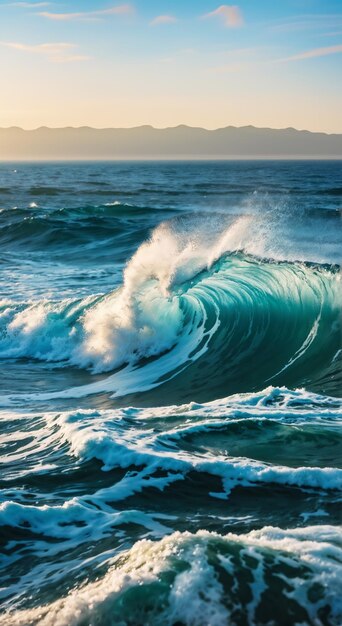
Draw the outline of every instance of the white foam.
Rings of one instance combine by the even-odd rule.
[[[145,622],[155,626],[170,626],[178,621],[188,626],[219,626],[230,623],[231,619],[240,612],[246,616],[251,626],[257,623],[256,610],[260,603],[263,591],[269,586],[270,580],[279,577],[285,582],[288,596],[306,611],[313,623],[320,625],[319,609],[327,604],[330,608],[330,624],[337,626],[342,616],[342,604],[339,593],[342,557],[341,543],[341,532],[337,528],[329,526],[315,526],[291,530],[269,527],[241,535],[230,533],[223,537],[215,533],[200,531],[195,534],[177,532],[157,542],[146,540],[139,541],[125,554],[118,557],[103,578],[71,592],[65,597],[51,604],[30,610],[13,612],[10,617],[12,626],[32,624],[39,626],[75,626],[87,623],[128,624],[134,619],[140,619],[133,602],[126,603],[124,598],[127,591],[155,585],[154,596],[149,596],[149,602],[145,601]],[[238,592],[238,588],[224,588],[218,577],[214,559],[210,559],[210,552],[215,552],[221,565],[233,579],[245,568],[248,573],[248,587],[251,593],[251,599],[248,603]],[[307,595],[316,584],[324,587],[324,597],[310,601]],[[166,596],[161,583],[162,577],[167,572],[173,572]],[[257,563],[257,567],[249,567],[247,558]],[[282,565],[289,567],[292,575],[281,569]],[[4,618],[0,619],[0,624],[5,624]]]
[[[239,394],[201,405],[192,403],[186,405],[143,409],[83,410],[59,413],[47,413],[25,425],[26,436],[33,428],[34,440],[3,457],[4,462],[19,463],[20,468],[25,464],[25,471],[30,471],[29,461],[45,456],[44,463],[50,463],[49,451],[62,449],[84,462],[93,459],[101,461],[104,471],[116,468],[126,469],[132,466],[145,468],[135,475],[133,480],[126,478],[101,496],[112,501],[126,497],[136,490],[140,490],[149,480],[160,488],[187,475],[191,471],[206,472],[222,479],[224,488],[221,496],[226,496],[238,483],[246,486],[258,483],[274,483],[324,489],[339,489],[342,485],[342,470],[329,467],[289,467],[278,465],[272,466],[252,459],[233,457],[223,453],[211,455],[206,452],[193,454],[182,447],[182,441],[191,434],[226,428],[237,421],[249,419],[262,421],[277,420],[286,424],[301,425],[322,423],[335,425],[341,422],[342,410],[341,401],[332,398],[319,396],[302,390],[293,391],[270,387],[263,391],[253,394]],[[155,420],[163,419],[163,432],[155,429]],[[154,477],[157,470],[164,472],[163,477]],[[11,419],[11,413],[3,412],[4,419]],[[18,419],[20,412],[15,412],[12,419]],[[180,423],[174,425],[175,418],[180,419]],[[24,413],[22,419],[30,419]]]

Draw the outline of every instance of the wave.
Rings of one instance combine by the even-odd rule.
[[[72,192],[72,189],[65,190],[58,187],[46,186],[33,186],[29,188],[29,193],[30,195],[39,196],[50,196],[59,195],[61,192],[70,191]]]
[[[241,535],[230,533],[226,535],[201,531],[194,534],[177,532],[158,541],[140,540],[132,548],[111,561],[108,571],[95,582],[89,582],[58,601],[31,609],[10,612],[0,620],[0,624],[14,623],[18,626],[65,626],[98,623],[142,626],[147,623],[156,626],[181,624],[185,626],[221,626],[225,624],[249,624],[253,626],[272,623],[299,623],[336,626],[342,622],[342,607],[339,591],[342,565],[341,533],[337,527],[327,525],[285,530],[270,526]]]
[[[171,207],[158,208],[149,204],[137,204],[115,200],[96,204],[90,202],[85,204],[58,208],[47,208],[45,204],[30,202],[28,206],[20,206],[1,208],[0,243],[3,247],[17,245],[48,252],[56,246],[62,246],[67,254],[71,256],[74,247],[87,241],[101,240],[110,243],[112,248],[125,239],[128,229],[136,236],[136,219],[139,218],[139,225],[142,229],[142,236],[147,236],[146,225],[151,228],[158,221],[173,218],[171,228],[179,234],[179,227],[187,229],[189,222],[194,231],[192,239],[197,240],[201,230],[211,231],[217,237],[228,229],[234,216],[242,213],[261,230],[263,237],[268,237],[267,229],[272,232],[272,237],[277,240],[277,249],[272,249],[275,258],[279,258],[279,247],[283,248],[280,257],[289,260],[298,260],[298,250],[303,247],[296,242],[296,255],[291,252],[291,240],[293,232],[289,240],[288,228],[294,220],[298,225],[296,231],[301,233],[304,247],[299,258],[317,260],[317,250],[313,250],[311,243],[307,242],[307,222],[325,238],[330,227],[327,245],[333,243],[336,232],[333,222],[340,219],[340,210],[315,207],[301,211],[300,215],[292,207],[270,207],[270,198],[264,196],[257,201],[254,197],[245,205],[235,208],[231,215],[223,212],[219,207],[208,214],[196,207],[195,217],[189,206],[189,214],[184,214],[179,218],[179,208]],[[254,227],[253,236],[260,242],[260,237]],[[141,237],[135,237],[135,245],[141,241]],[[283,238],[283,246],[279,245]]]
[[[338,196],[342,195],[342,187],[328,187],[330,188],[320,189],[315,192],[320,195],[334,195]]]
[[[128,476],[108,491],[100,492],[107,502],[129,497],[132,491],[139,491],[145,486],[155,485],[161,488],[184,478],[192,472],[212,475],[222,481],[223,491],[214,495],[225,498],[237,486],[250,487],[254,485],[276,484],[318,489],[339,489],[342,485],[342,470],[339,455],[339,441],[335,432],[342,420],[342,404],[340,400],[298,390],[292,391],[271,387],[256,394],[237,394],[219,401],[143,409],[127,408],[104,410],[81,409],[59,413],[48,412],[38,417],[18,412],[2,413],[3,432],[24,432],[22,439],[16,434],[17,444],[13,452],[10,436],[8,447],[4,446],[1,464],[11,465],[10,479],[54,471],[54,458],[64,457],[63,466],[71,466],[73,458],[83,464],[97,459],[106,472],[114,469],[141,468],[134,472],[133,480]],[[13,510],[10,517],[14,523]],[[95,501],[101,496],[98,491]]]
[[[1,465],[6,468],[0,510],[1,533],[6,546],[0,596],[6,606],[13,608],[0,619],[0,623],[54,625],[57,610],[62,624],[95,623],[117,624],[120,605],[122,623],[164,624],[163,606],[190,585],[194,599],[191,563],[198,563],[205,579],[196,578],[200,591],[207,585],[205,562],[198,559],[202,549],[213,568],[213,582],[222,582],[221,562],[233,568],[232,575],[246,591],[236,594],[229,578],[222,586],[222,603],[228,612],[239,597],[242,620],[247,611],[250,624],[265,624],[277,616],[278,604],[267,613],[269,598],[257,593],[254,613],[248,613],[256,578],[266,581],[271,593],[285,597],[279,581],[286,579],[286,591],[297,589],[289,606],[288,595],[279,615],[294,616],[297,623],[338,625],[339,603],[334,581],[339,571],[330,569],[329,558],[338,569],[339,549],[336,527],[318,526],[291,530],[292,526],[313,519],[314,523],[339,523],[338,491],[342,486],[338,432],[342,417],[342,400],[305,391],[271,387],[257,393],[239,394],[204,404],[194,403],[164,407],[108,409],[37,413],[19,410],[2,412],[1,418],[4,437]],[[151,594],[151,580],[144,573],[146,564],[156,576],[152,587],[157,591],[166,580],[170,598],[156,594],[153,612],[138,599]],[[208,613],[188,614],[183,610],[183,624],[208,624]],[[213,595],[204,609],[226,616]],[[124,571],[131,587],[120,586],[113,596],[112,580],[120,580]],[[141,547],[146,560],[136,571],[134,559]],[[271,525],[288,525],[291,529],[264,528],[247,532],[263,525],[266,518]],[[204,528],[240,534],[221,535],[197,530]],[[189,575],[188,585],[176,578],[185,570]],[[57,587],[62,600],[49,604]],[[230,623],[240,623],[239,613],[232,613]],[[191,562],[180,559],[192,551]],[[83,607],[80,613],[74,611],[74,602]],[[193,533],[173,532],[184,529],[184,524]],[[127,550],[141,536],[146,539]],[[43,607],[28,609],[41,601]],[[168,559],[164,550],[172,546]],[[71,583],[75,591],[66,595]]]
[[[31,250],[49,250],[56,248],[61,248],[72,256],[74,249],[87,243],[97,244],[100,239],[106,246],[121,245],[123,240],[127,246],[127,237],[122,234],[131,228],[133,243],[137,241],[135,230],[132,229],[132,220],[138,217],[141,221],[142,234],[147,236],[146,225],[150,226],[150,222],[160,211],[159,209],[137,205],[125,204],[116,201],[98,205],[87,204],[82,206],[66,207],[47,211],[34,203],[27,207],[6,208],[1,210],[0,243],[3,248],[10,247],[11,252],[14,246],[27,247]],[[112,240],[117,237],[118,243]]]
[[[190,224],[183,223],[178,231],[167,223],[156,228],[150,240],[141,246],[126,267],[122,287],[108,294],[91,296],[81,300],[43,301],[21,305],[5,302],[0,306],[0,357],[4,359],[24,357],[89,369],[95,373],[115,371],[110,377],[92,384],[40,397],[81,397],[92,393],[109,392],[118,397],[162,387],[169,401],[207,401],[233,393],[260,389],[270,384],[296,387],[301,386],[339,396],[341,364],[341,300],[339,266],[277,260],[263,257],[261,252],[275,253],[254,227],[252,217],[241,217],[222,233],[194,233]]]

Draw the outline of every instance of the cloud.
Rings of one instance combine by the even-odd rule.
[[[150,22],[150,26],[155,26],[160,25],[173,23],[177,22],[177,18],[171,15],[160,15],[156,17]]]
[[[331,29],[335,30],[342,26],[342,14],[305,14],[285,18],[281,20],[278,20],[270,24],[270,30],[277,32],[289,32],[311,30]]]
[[[338,44],[333,46],[323,47],[313,49],[279,60],[282,61],[294,61],[307,59],[325,56],[340,53],[342,53],[342,44]]]
[[[214,18],[219,17],[223,22],[224,26],[231,28],[235,28],[239,27],[243,25],[243,18],[240,10],[237,5],[221,5],[215,10],[202,16],[203,19]]]
[[[72,62],[89,60],[90,57],[78,54],[74,52],[77,47],[76,44],[60,42],[61,43],[27,44],[16,42],[0,42],[0,45],[13,49],[24,52],[38,54],[46,57],[49,61],[56,62]]]
[[[24,2],[13,2],[8,4],[7,6],[19,7],[24,8],[32,8],[32,9],[36,8],[40,8],[48,6],[52,3],[48,2],[26,2],[22,1]]]
[[[82,21],[97,20],[105,18],[106,16],[130,14],[134,12],[132,5],[128,4],[123,4],[111,8],[99,10],[83,12],[67,13],[56,13],[44,11],[39,13],[39,15],[48,19],[57,21],[61,21],[82,20]]]
[[[249,71],[253,68],[264,66],[266,67],[272,65],[325,56],[333,54],[342,53],[342,44],[332,46],[312,49],[286,58],[270,58],[270,52],[266,57],[267,47],[242,48],[229,51],[229,55],[230,59],[228,63],[210,68],[210,72],[216,73],[241,72],[247,70]],[[263,52],[265,54],[259,54]]]
[[[342,30],[340,30],[338,31],[329,32],[321,33],[320,36],[323,37],[332,37],[341,36],[342,34]]]

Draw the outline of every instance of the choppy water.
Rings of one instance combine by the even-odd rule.
[[[263,162],[0,164],[0,274],[1,540],[0,625],[105,626],[340,625],[342,621],[342,575],[341,490],[342,486],[341,395],[341,209],[342,183],[341,162]]]

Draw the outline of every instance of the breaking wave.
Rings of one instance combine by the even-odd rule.
[[[90,296],[80,300],[40,301],[20,305],[5,301],[0,304],[0,358],[31,358],[90,370],[95,373],[114,372],[111,376],[90,385],[66,390],[60,396],[77,397],[103,391],[118,396],[145,391],[162,386],[173,402],[194,399],[206,401],[232,393],[261,389],[269,384],[306,387],[336,395],[340,384],[341,293],[339,267],[332,265],[277,259],[277,251],[256,237],[251,218],[241,217],[222,233],[194,233],[185,227],[178,232],[166,223],[155,229],[150,240],[142,244],[125,269],[122,287],[110,293]]]
[[[95,582],[87,584],[54,603],[31,610],[12,612],[12,623],[18,626],[78,626],[95,623],[109,625],[162,626],[180,624],[187,626],[214,626],[246,624],[321,624],[339,625],[342,617],[342,606],[339,596],[339,577],[341,573],[341,532],[334,526],[311,526],[285,531],[278,528],[268,527],[242,535],[231,533],[224,536],[202,530],[195,534],[178,532],[157,542],[142,539],[130,550],[116,558],[105,576]]]

